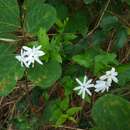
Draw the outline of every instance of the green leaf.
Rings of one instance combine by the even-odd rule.
[[[57,62],[62,63],[62,58],[60,54],[61,48],[61,36],[57,35],[58,36],[53,37],[50,44],[50,49],[49,53],[52,60],[59,61]]]
[[[65,31],[66,32],[77,32],[77,31],[81,33],[83,33],[87,30],[88,24],[88,19],[86,15],[83,11],[79,11],[75,13],[76,14],[71,17],[70,18],[66,26]]]
[[[56,51],[58,50],[53,50],[51,53],[51,58],[56,61],[60,63],[62,63],[62,58],[60,54],[58,54],[60,53]]]
[[[53,5],[54,5],[54,6],[56,9],[58,19],[63,20],[67,17],[68,13],[68,7],[64,4],[59,1],[56,0]]]
[[[76,35],[72,33],[68,33],[67,35],[67,33],[63,35],[64,42],[65,41],[67,42],[75,39],[78,37]]]
[[[112,53],[106,53],[98,55],[95,57],[95,66],[94,73],[96,74],[100,74],[101,72],[102,71],[107,68],[111,66],[112,65],[118,65],[119,64],[117,60],[116,59],[116,54]]]
[[[93,58],[90,56],[92,55],[90,55],[86,53],[87,54],[82,54],[73,56],[73,58],[72,58],[74,62],[78,63],[78,64],[87,68],[91,68],[93,65]]]
[[[69,117],[65,114],[64,114],[60,116],[56,123],[56,126],[62,125],[68,118]]]
[[[17,2],[17,0],[0,0],[0,37],[8,38],[13,36],[13,33],[12,32],[16,31],[20,25],[19,18],[18,19],[19,15],[19,10]]]
[[[52,114],[49,121],[54,122],[56,123],[63,114],[64,113],[60,110],[62,109],[59,109],[58,107],[53,110],[53,113],[50,114]]]
[[[13,51],[14,51],[12,47],[8,45],[2,45],[1,43],[0,48],[0,53],[1,51],[0,58],[0,96],[6,96],[13,90],[16,85],[17,81],[21,78],[22,78],[23,74],[24,74],[24,70],[17,61],[17,59],[16,59]]]
[[[69,106],[69,98],[67,96],[62,102],[61,100],[60,107],[61,109],[65,111]]]
[[[27,11],[26,23],[27,21],[26,25],[28,32],[31,32],[36,33],[41,27],[47,30],[48,31],[56,21],[57,17],[56,15],[56,11],[54,7],[48,4],[45,4],[43,0],[26,0],[28,1],[24,4],[27,6],[28,13]]]
[[[81,107],[73,107],[69,109],[68,109],[66,113],[68,116],[72,116],[80,111],[81,111]]]
[[[47,102],[46,106],[43,112],[43,117],[44,123],[46,123],[50,121],[52,122],[56,122],[58,119],[62,114],[62,113],[59,108],[58,106],[59,102],[59,100],[53,100],[48,102]]]
[[[85,4],[90,4],[94,2],[96,0],[83,0]]]
[[[118,75],[119,83],[120,86],[123,86],[130,81],[130,64],[123,64],[118,67],[117,68]]]
[[[93,39],[92,43],[95,45],[99,44],[99,45],[103,43],[105,41],[106,35],[103,31],[96,31],[94,35],[93,34],[93,38],[92,41]]]
[[[62,78],[62,81],[61,81],[64,88],[65,94],[67,96],[71,94],[72,94],[73,90],[73,87],[75,84],[74,80],[69,76],[64,76],[66,77]]]
[[[108,94],[109,95],[106,95],[98,99],[94,105],[92,111],[92,116],[96,124],[100,129],[101,127],[101,130],[129,130],[130,128],[130,117],[129,119],[130,115],[130,103],[126,100],[118,96],[116,96]]]
[[[117,48],[121,48],[124,47],[125,43],[126,44],[128,37],[127,30],[126,29],[122,27],[123,28],[118,29],[118,32],[117,32],[115,44]]]
[[[100,24],[101,28],[103,28],[104,31],[109,31],[113,28],[117,27],[118,23],[118,18],[114,16],[108,15],[106,16],[104,16]]]
[[[56,81],[57,80],[60,78],[61,74],[61,68],[60,64],[55,61],[51,61],[43,65],[37,65],[34,67],[35,68],[29,69],[28,74],[28,78],[37,86],[39,86],[44,89],[51,87]]]
[[[38,34],[38,38],[41,45],[42,45],[43,49],[45,52],[49,50],[50,45],[49,44],[49,38],[47,34],[47,31],[45,29],[41,28],[40,28],[40,30]]]
[[[72,116],[68,117],[68,120],[74,122],[72,123],[77,123],[77,122],[74,117],[70,117]]]

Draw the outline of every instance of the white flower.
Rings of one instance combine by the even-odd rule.
[[[102,94],[105,90],[108,92],[110,86],[109,85],[107,82],[108,81],[98,80],[97,79],[95,86],[94,85],[95,89],[95,92],[100,92],[101,90]]]
[[[34,66],[35,61],[42,65],[43,64],[41,60],[38,58],[44,55],[46,54],[44,52],[40,50],[42,46],[38,46],[38,47],[33,46],[33,48],[30,48],[26,46],[23,46],[21,50],[21,54],[16,56],[16,60],[17,59],[21,62],[21,66],[25,65],[28,69],[32,63],[32,66]]]
[[[106,72],[106,74],[100,77],[100,80],[107,80],[107,82],[110,86],[113,80],[116,84],[118,82],[117,75],[118,77],[118,72],[115,71],[115,68],[110,69],[112,70]]]
[[[117,83],[118,81],[117,76],[118,74],[115,70],[115,68],[113,68],[109,71],[106,71],[106,74],[102,76],[99,78],[101,80],[97,80],[95,86],[94,85],[95,89],[95,92],[100,92],[101,90],[102,94],[105,90],[108,91],[111,86],[112,82],[113,81]]]
[[[91,84],[92,80],[93,79],[91,79],[87,81],[87,77],[85,76],[84,75],[84,79],[82,83],[77,77],[76,80],[78,82],[79,86],[74,88],[74,90],[79,90],[78,95],[82,95],[82,99],[86,98],[85,97],[85,95],[86,93],[91,96],[92,95],[89,89],[90,88],[94,87],[94,84]]]

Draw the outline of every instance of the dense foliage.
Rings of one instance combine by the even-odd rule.
[[[59,129],[78,130],[77,128],[84,130],[130,130],[130,57],[130,46],[129,42],[130,28],[130,0],[0,0],[0,113],[0,130],[28,130]],[[32,59],[27,59],[30,55]]]

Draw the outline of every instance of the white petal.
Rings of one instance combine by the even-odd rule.
[[[109,87],[106,88],[107,92],[109,91]]]
[[[113,81],[116,83],[118,83],[118,79],[116,77],[112,77]]]
[[[31,51],[32,49],[26,46],[23,46],[22,48],[27,51]]]
[[[92,81],[92,79],[91,79],[87,81],[86,85],[89,85]]]
[[[45,55],[45,52],[41,51],[38,51],[38,56],[42,56]]]
[[[112,72],[110,71],[106,71],[106,75],[109,76],[107,75],[111,75]]]
[[[81,89],[81,86],[77,86],[79,87],[76,87],[72,90],[77,90]]]
[[[91,96],[92,95],[90,91],[87,89],[86,88],[86,92],[89,93],[87,94]]]
[[[118,72],[114,72],[113,75],[116,76],[118,75]]]
[[[83,83],[77,78],[76,79],[76,80],[82,87]]]
[[[105,85],[106,83],[106,86],[110,87],[112,82],[106,81]]]
[[[30,60],[27,61],[29,62],[24,62],[25,65],[28,69],[29,67],[31,64],[32,63],[34,63]]]
[[[29,64],[25,62],[24,63],[25,67],[29,68],[30,64]]]
[[[111,86],[112,82],[112,79],[110,78],[108,78],[107,81],[108,86]]]
[[[101,90],[101,92],[102,94],[105,90],[105,88]]]
[[[16,58],[18,61],[21,61],[21,56],[19,55],[17,55]]]
[[[87,76],[85,74],[83,84],[85,84],[87,80]]]
[[[115,72],[115,68],[113,66],[111,70],[113,72]]]
[[[83,92],[82,88],[78,93],[78,95],[81,95]]]
[[[108,78],[106,77],[108,76],[104,75],[99,78],[100,80],[104,80]]]
[[[43,64],[42,61],[38,58],[34,59],[40,64],[42,65]]]
[[[38,50],[42,48],[42,46],[40,45],[37,47],[35,48],[38,49]]]
[[[94,84],[91,84],[87,85],[87,88],[90,88],[94,87]]]
[[[97,88],[93,91],[97,92],[101,91]]]
[[[85,97],[85,91],[83,91],[82,95],[82,99],[86,98]]]

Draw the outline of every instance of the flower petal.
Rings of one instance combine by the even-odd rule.
[[[38,63],[42,65],[43,64],[41,60],[39,58],[35,58],[35,59]]]
[[[21,48],[27,51],[31,51],[32,49],[26,46],[24,46]]]
[[[87,81],[86,85],[89,85],[92,81],[92,79],[91,79]]]
[[[85,91],[83,91],[82,94],[82,99],[86,98],[85,97]]]
[[[84,85],[83,84],[77,77],[76,80],[80,85]]]
[[[85,84],[87,80],[87,76],[85,74],[83,84]]]
[[[106,77],[108,76],[104,75],[99,78],[100,80],[104,80],[108,78]]]
[[[113,76],[112,79],[115,83],[118,83],[118,79],[117,78]]]
[[[90,91],[87,89],[86,88],[86,92],[89,93],[87,94],[91,96],[92,95]]]
[[[79,87],[76,87],[72,90],[77,90],[81,89],[81,86],[77,86]]]

